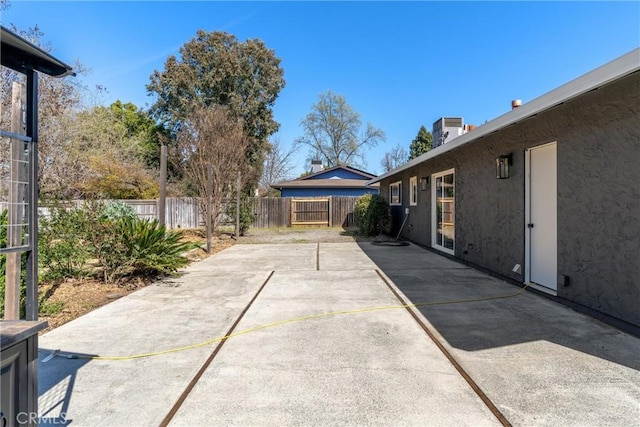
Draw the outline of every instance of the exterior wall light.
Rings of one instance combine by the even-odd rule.
[[[508,179],[510,176],[510,167],[513,162],[513,157],[511,153],[507,155],[502,155],[496,158],[496,179]]]
[[[427,177],[421,177],[420,180],[420,187],[421,191],[426,191],[428,188],[429,178]]]

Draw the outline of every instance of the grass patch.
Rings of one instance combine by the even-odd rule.
[[[64,303],[60,302],[45,301],[39,308],[40,314],[47,316],[52,316],[57,314],[61,312],[64,307]]]

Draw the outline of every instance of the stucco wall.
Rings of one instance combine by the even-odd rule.
[[[616,89],[602,90],[588,94],[583,102],[566,106],[569,117],[579,114],[582,118],[580,130],[568,134],[558,146],[558,272],[569,275],[571,284],[559,291],[559,295],[640,326],[640,79],[637,75]]]
[[[388,184],[402,178],[403,206],[395,209],[401,219],[405,206],[410,209],[409,229],[403,236],[424,245],[431,246],[431,177],[428,191],[418,191],[418,206],[410,208],[408,184],[410,176],[426,176],[455,167],[456,200],[455,256],[522,282],[523,276],[511,270],[517,262],[524,270],[525,238],[525,149],[557,140],[558,170],[558,273],[569,276],[569,286],[558,286],[558,296],[640,326],[640,185],[640,76],[636,73],[623,79],[435,158],[381,182],[381,196],[389,197]],[[495,160],[499,155],[513,153],[510,179],[502,180],[495,179]]]

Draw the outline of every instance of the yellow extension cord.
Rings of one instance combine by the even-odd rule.
[[[125,356],[92,356],[73,354],[59,353],[58,356],[71,359],[112,360],[110,361],[123,360],[128,360],[156,356],[188,350],[204,346],[256,331],[286,324],[328,316],[349,314],[416,307],[454,304],[485,301],[503,299],[515,297],[520,295],[527,289],[528,285],[526,285],[516,293],[480,298],[469,299],[435,302],[429,302],[392,306],[387,306],[349,310],[345,310],[309,315],[280,321],[259,326],[191,345],[154,352]]]

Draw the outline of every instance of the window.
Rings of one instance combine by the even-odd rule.
[[[410,178],[409,184],[410,188],[410,206],[416,206],[417,204],[417,197],[418,189],[417,180],[417,176],[415,176]]]
[[[401,205],[402,203],[401,190],[402,185],[401,180],[397,182],[391,183],[389,189],[389,201],[390,205]]]
[[[432,176],[432,206],[436,208],[432,210],[432,245],[433,247],[453,255],[454,251],[455,223],[455,179],[454,170],[451,169]]]

